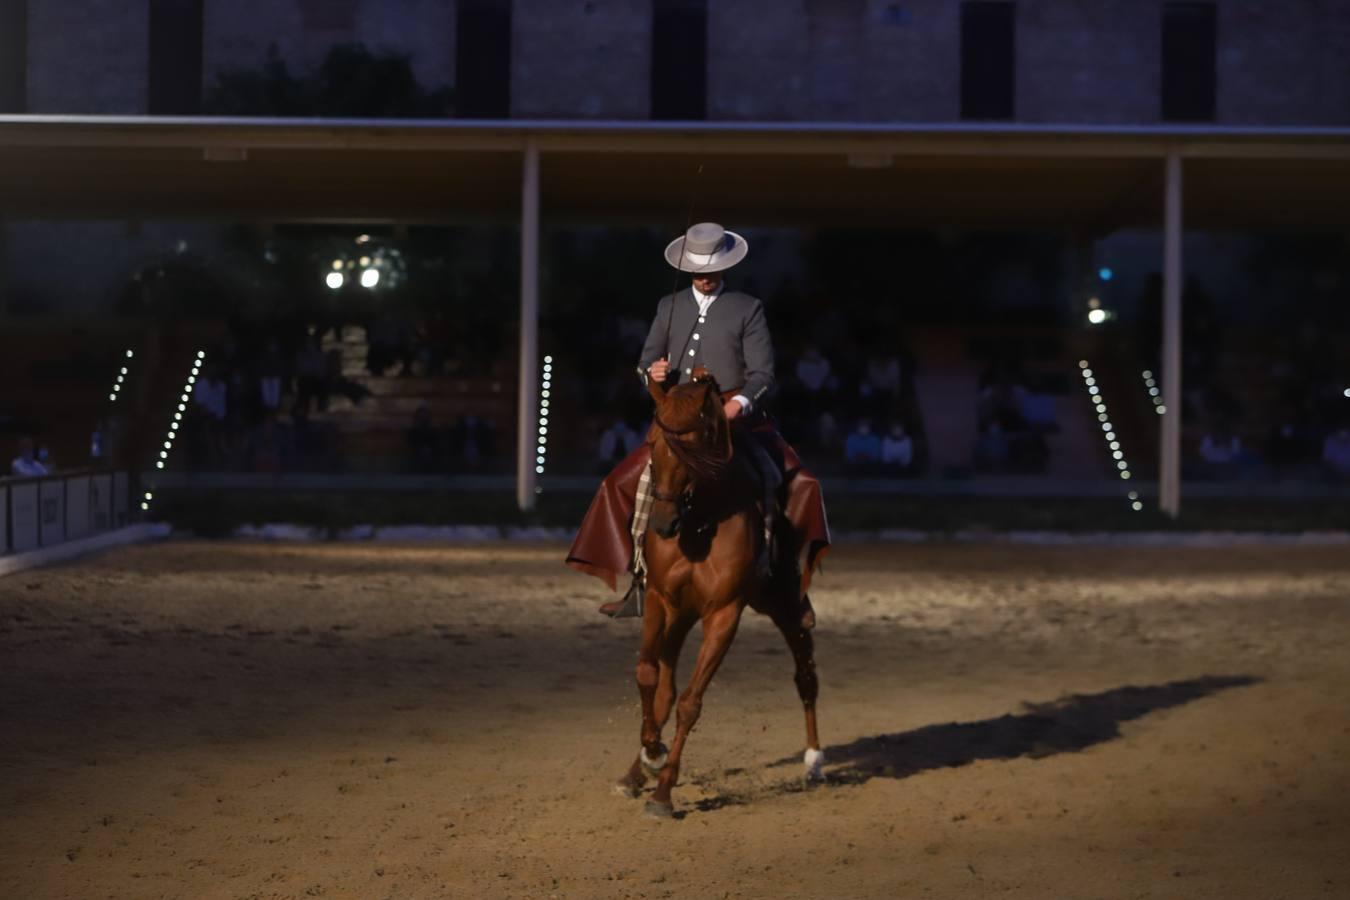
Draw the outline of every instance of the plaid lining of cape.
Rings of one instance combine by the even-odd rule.
[[[635,502],[631,530],[633,541],[633,566],[635,574],[645,574],[644,541],[651,509],[655,498],[651,486],[651,463],[649,462],[640,475],[635,494]]]

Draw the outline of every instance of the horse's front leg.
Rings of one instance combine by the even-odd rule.
[[[697,664],[688,686],[680,698],[676,707],[676,731],[665,766],[661,771],[657,787],[646,808],[649,814],[665,817],[673,815],[672,790],[678,780],[683,749],[689,733],[697,722],[701,712],[703,696],[733,642],[744,605],[735,601],[704,617],[703,622],[703,633]]]
[[[636,680],[639,690],[642,708],[641,742],[643,747],[625,775],[615,785],[614,792],[629,797],[637,797],[648,779],[642,756],[647,749],[659,745],[660,728],[655,709],[655,702],[660,672],[660,658],[666,626],[666,604],[649,584],[646,594],[642,638],[636,670]]]

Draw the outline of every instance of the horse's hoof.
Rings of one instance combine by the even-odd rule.
[[[647,801],[644,812],[648,817],[663,819],[670,819],[674,817],[674,812],[673,805],[660,803],[656,801]]]
[[[613,784],[611,790],[614,795],[630,799],[635,799],[641,795],[641,789],[625,779]]]
[[[826,759],[822,750],[807,749],[804,755],[804,779],[809,785],[824,782],[823,765]]]
[[[650,776],[654,777],[658,776],[666,764],[668,757],[668,750],[664,745],[660,745],[659,755],[654,759],[649,758],[644,747],[640,752],[639,758],[643,769]]]

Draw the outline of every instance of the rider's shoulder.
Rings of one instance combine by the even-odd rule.
[[[749,311],[761,305],[759,298],[745,292],[729,290],[720,295],[718,302],[727,301],[729,305],[733,305]]]

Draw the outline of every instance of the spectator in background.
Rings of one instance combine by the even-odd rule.
[[[227,402],[228,386],[221,377],[218,367],[212,364],[194,386],[192,398],[194,402],[204,413],[218,422],[223,422],[227,415]]]
[[[992,471],[1003,471],[1010,461],[1010,444],[1000,421],[994,419],[985,426],[978,439],[975,451],[976,468]]]
[[[622,418],[618,420],[601,434],[599,445],[598,471],[603,474],[608,472],[641,444],[642,436],[628,425]]]
[[[913,442],[902,423],[895,422],[881,441],[881,461],[883,470],[889,474],[904,474],[911,471],[913,463]]]
[[[35,477],[49,474],[49,468],[39,459],[33,439],[26,435],[19,440],[19,454],[11,463],[11,474],[20,477]]]
[[[1343,426],[1326,437],[1323,447],[1322,460],[1332,477],[1338,479],[1350,479],[1350,426]]]
[[[807,347],[802,356],[797,363],[795,373],[803,388],[813,399],[831,388],[831,367],[818,348],[812,345]]]
[[[868,361],[865,377],[860,386],[860,391],[876,415],[892,415],[897,407],[901,392],[901,367],[899,357],[893,353],[873,353]]]
[[[1202,463],[1201,472],[1209,477],[1226,478],[1235,475],[1243,458],[1243,450],[1241,441],[1227,425],[1221,424],[1203,435],[1198,451]]]
[[[264,415],[275,414],[280,405],[284,382],[285,366],[280,347],[276,339],[271,338],[259,362],[260,399]]]
[[[249,471],[277,474],[289,467],[291,452],[289,435],[278,422],[275,415],[267,414],[249,436],[245,449],[246,464]]]
[[[319,408],[327,408],[327,388],[326,384],[327,364],[318,335],[311,332],[306,338],[296,355],[294,367],[297,381],[297,403],[309,411],[311,399],[317,399]]]
[[[421,403],[415,411],[412,424],[406,432],[410,466],[415,472],[430,472],[438,469],[439,457],[439,442],[437,432],[433,425],[430,410],[426,403]]]
[[[881,459],[882,443],[881,438],[872,431],[870,420],[863,418],[858,421],[854,429],[846,438],[844,450],[845,468],[850,475],[875,474]]]
[[[478,416],[469,414],[460,418],[452,432],[453,441],[457,457],[467,468],[479,469],[492,453],[494,436],[490,425]]]

